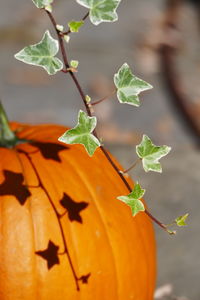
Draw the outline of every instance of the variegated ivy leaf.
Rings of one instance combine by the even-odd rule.
[[[42,67],[48,72],[48,74],[52,75],[54,74],[63,68],[63,63],[56,57],[55,56],[58,52],[59,48],[58,41],[52,38],[49,32],[50,31],[46,31],[42,39],[39,43],[32,45],[26,47],[15,55],[15,58],[25,63]]]
[[[120,196],[116,198],[126,203],[129,207],[130,206],[133,216],[134,216],[140,212],[141,211],[145,211],[145,209],[144,205],[140,199],[142,198],[145,192],[145,190],[141,188],[140,184],[138,183],[136,183],[134,187],[134,188],[131,193],[126,196]]]
[[[161,173],[162,172],[162,168],[160,163],[159,160],[161,158],[169,153],[171,149],[171,147],[165,146],[155,146],[147,135],[143,135],[142,142],[138,145],[136,147],[136,152],[138,156],[142,159],[143,167],[146,172],[151,171],[159,172]]]
[[[70,21],[68,24],[69,28],[71,32],[79,32],[80,27],[82,27],[84,23],[84,21],[82,20],[80,21]]]
[[[138,106],[140,105],[140,101],[138,96],[141,92],[152,88],[152,86],[146,82],[138,78],[134,75],[133,75],[131,70],[128,64],[126,63],[125,62],[114,76],[114,82],[117,89],[117,96],[120,103],[126,103],[131,105]]]
[[[183,226],[187,226],[186,222],[185,222],[189,214],[188,213],[175,219],[175,221],[177,225],[177,226],[182,227]]]
[[[46,8],[44,7],[51,5],[49,4],[53,3],[54,0],[32,0],[35,5],[39,8]]]
[[[67,144],[80,144],[84,145],[85,148],[89,155],[90,156],[92,156],[97,148],[101,145],[99,141],[92,133],[94,130],[96,126],[97,122],[96,117],[90,117],[84,112],[80,110],[78,118],[78,124],[73,128],[65,132],[58,140]]]
[[[117,20],[118,20],[118,16],[116,12],[116,10],[121,0],[76,0],[79,4],[89,9],[89,15],[91,22],[95,25],[97,25],[103,22],[113,22]]]

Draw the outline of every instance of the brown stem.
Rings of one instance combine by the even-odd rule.
[[[127,173],[134,168],[135,168],[135,167],[141,160],[141,158],[138,158],[129,168],[123,171],[121,171],[122,174],[126,174]]]
[[[59,31],[57,30],[56,25],[57,24],[51,12],[45,11],[48,15],[57,34],[63,60],[64,63],[67,70],[69,67],[69,65],[65,48],[63,40],[63,37],[61,36]],[[128,182],[124,176],[120,171],[120,170],[112,159],[110,155],[107,151],[103,146],[100,146],[100,148],[103,153],[112,166],[127,188],[129,192],[132,192],[132,189]],[[75,84],[77,88],[85,106],[88,116],[92,117],[92,113],[90,109],[90,104],[87,103],[86,99],[86,95],[85,95],[81,86],[77,78],[73,72],[69,71],[69,73]],[[162,228],[167,231],[165,225],[159,221],[149,213],[147,209],[145,209],[145,213],[157,224]],[[93,133],[97,139],[99,139],[95,129]]]
[[[150,212],[145,209],[146,214],[158,225],[162,228],[167,232],[168,232],[167,226],[161,222],[156,219]]]
[[[114,89],[112,92],[99,100],[92,103],[90,104],[93,106],[94,106],[108,99],[113,95],[116,93],[117,89]]]

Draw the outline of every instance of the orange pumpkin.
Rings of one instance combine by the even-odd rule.
[[[143,213],[139,213],[134,219],[131,215],[131,211],[125,204],[117,200],[117,196],[128,193],[126,188],[99,148],[91,159],[81,145],[66,146],[58,142],[57,138],[67,129],[60,126],[50,125],[31,126],[16,124],[12,124],[12,129],[17,131],[20,138],[32,141],[19,144],[13,148],[0,148],[1,163],[0,168],[0,300],[7,300],[129,300],[152,300],[155,281],[155,245],[153,228],[150,219]]]

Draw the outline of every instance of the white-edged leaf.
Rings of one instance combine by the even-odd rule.
[[[131,209],[133,217],[141,211],[145,211],[145,209],[144,205],[140,199],[144,196],[145,190],[141,188],[140,184],[138,183],[136,183],[134,187],[134,188],[131,193],[126,196],[120,196],[116,198],[126,203]]]
[[[142,142],[138,145],[136,147],[136,152],[138,156],[142,159],[143,167],[146,172],[151,171],[160,172],[161,174],[162,170],[162,169],[159,159],[165,156],[170,152],[171,149],[172,148],[165,145],[163,146],[155,146],[147,135],[143,135]]]
[[[118,20],[118,16],[116,12],[116,10],[121,0],[76,0],[79,4],[89,9],[89,15],[91,22],[95,25],[97,25],[103,22],[113,22]]]
[[[52,4],[54,0],[32,0],[33,2],[36,6],[36,7],[41,8],[45,8],[47,5],[47,7]]]
[[[140,105],[140,101],[138,96],[141,92],[152,88],[152,86],[146,82],[138,78],[134,75],[133,74],[128,64],[126,63],[125,62],[114,76],[114,82],[117,89],[117,96],[120,103],[126,103],[131,105],[138,106]]]
[[[39,43],[25,47],[25,48],[16,54],[15,53],[15,58],[25,63],[42,67],[46,70],[49,75],[53,75],[54,74],[63,68],[63,63],[56,57],[55,56],[58,52],[59,48],[58,41],[52,38],[49,32],[50,31],[46,31],[42,39]]]
[[[68,21],[68,25],[71,32],[79,32],[79,29],[83,26],[84,22],[83,20],[79,21],[75,21],[73,20],[69,22]]]
[[[90,156],[92,156],[97,148],[101,145],[99,141],[92,133],[94,130],[96,126],[97,122],[96,117],[90,117],[84,112],[80,110],[79,112],[78,119],[78,124],[73,128],[67,131],[60,137],[59,136],[59,141],[63,142],[67,144],[80,144],[84,145],[85,148],[89,155]]]

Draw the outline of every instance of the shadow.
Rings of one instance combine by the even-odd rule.
[[[61,160],[59,156],[60,151],[66,150],[70,148],[69,147],[61,145],[56,143],[52,143],[46,142],[47,143],[39,142],[32,142],[31,145],[37,147],[41,153],[42,157],[46,159],[51,159],[58,162],[61,162]]]
[[[0,186],[0,197],[1,195],[3,196],[8,195],[15,196],[21,205],[24,205],[28,197],[32,195],[31,194],[27,188],[23,183],[24,183],[24,176],[20,173],[16,173],[11,171],[5,170],[3,171],[5,178],[3,182]]]
[[[60,201],[61,205],[67,210],[68,216],[70,221],[76,221],[82,224],[83,222],[82,218],[80,214],[88,205],[88,203],[84,202],[76,202],[69,196],[65,193],[64,193],[63,197]]]
[[[89,277],[91,276],[91,273],[86,274],[88,275],[84,275],[79,278],[80,281],[84,284],[88,284]]]
[[[60,230],[62,238],[64,249],[63,253],[59,253],[59,247],[50,240],[49,240],[47,248],[43,250],[36,251],[35,254],[43,258],[47,263],[47,267],[49,271],[55,264],[60,264],[59,255],[65,255],[69,262],[70,267],[73,275],[77,291],[80,291],[80,286],[79,282],[83,284],[87,284],[91,273],[89,273],[80,277],[78,276],[72,261],[68,247],[66,238],[61,220],[61,218],[65,213],[69,213],[68,214],[70,221],[76,221],[82,224],[82,218],[79,213],[89,205],[85,202],[80,202],[78,203],[72,200],[68,195],[64,193],[63,197],[60,201],[61,205],[65,208],[66,212],[61,216],[56,209],[54,202],[45,186],[44,186],[36,167],[33,162],[31,155],[33,153],[28,153],[22,150],[18,150],[19,153],[23,153],[27,158],[38,180],[38,188],[43,189],[49,201],[56,216]],[[5,176],[5,180],[0,187],[0,194],[12,194],[12,189],[15,196],[20,198],[21,203],[24,203],[26,199],[30,194],[26,187],[23,184],[23,175],[8,171],[4,171]],[[45,151],[43,149],[43,156],[45,152],[45,158],[46,157],[56,160],[60,160],[58,156],[58,152],[67,148],[61,145],[56,153],[48,152],[45,148]],[[42,149],[48,145],[47,143],[42,143]],[[54,144],[56,148],[60,145]],[[24,197],[21,197],[23,193]]]
[[[60,263],[58,255],[59,246],[56,245],[50,240],[48,244],[48,245],[47,249],[40,251],[36,251],[35,253],[40,256],[47,261],[47,266],[49,270],[56,264],[58,264]]]

